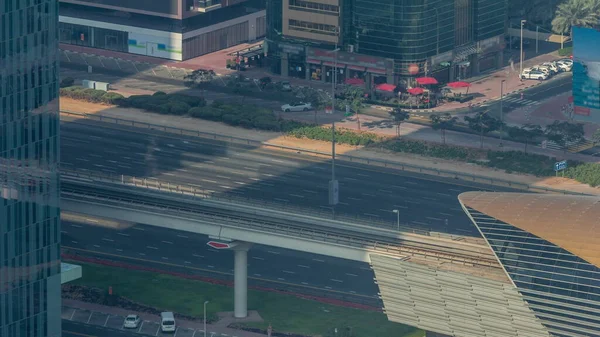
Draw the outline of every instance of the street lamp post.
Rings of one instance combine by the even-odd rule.
[[[539,44],[539,26],[536,25],[536,54],[538,54],[539,48],[538,50]]]
[[[398,209],[394,209],[393,212],[394,213],[397,215],[397,230],[400,231],[400,213]]]
[[[523,31],[524,25],[526,22],[526,20],[521,20],[520,35],[520,68],[519,77],[521,77],[523,70]]]
[[[505,80],[502,80],[500,86],[500,91],[501,89],[500,95],[500,119],[501,123],[500,128],[501,126],[500,135],[500,147],[504,146],[503,145],[502,143],[503,139],[503,128],[504,124],[503,115],[503,93]]]
[[[336,142],[335,133],[335,120],[333,120],[332,125],[332,161],[331,180],[329,184],[329,203],[332,208],[332,215],[335,220],[335,207],[338,203],[339,187],[338,182],[335,176],[335,146]],[[337,75],[337,54],[339,50],[337,40],[333,51],[334,55],[334,63],[333,72],[331,77],[332,81],[332,114],[336,113],[335,112],[335,90]]]
[[[204,337],[208,336],[207,335],[206,318],[206,307],[209,302],[210,301],[205,301],[204,304],[204,318],[203,325],[204,333]]]

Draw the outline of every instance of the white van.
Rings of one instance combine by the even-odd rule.
[[[161,315],[161,327],[160,327],[162,332],[175,332],[176,328],[175,320],[174,316],[172,312],[162,312]]]

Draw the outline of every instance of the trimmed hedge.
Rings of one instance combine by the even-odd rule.
[[[483,151],[463,147],[447,145],[402,139],[396,139],[392,140],[389,140],[380,144],[382,148],[395,152],[399,152],[415,154],[443,159],[447,159],[465,161],[476,161],[483,157]]]
[[[559,56],[568,56],[572,55],[573,51],[573,47],[568,47],[560,49],[558,51]]]
[[[72,98],[73,99],[82,100],[94,103],[115,104],[124,98],[123,96],[117,93],[85,88],[78,86],[72,86],[64,88],[60,88],[60,95],[66,97]]]
[[[364,146],[380,142],[386,138],[373,133],[366,132],[362,133],[344,129],[336,129],[336,142],[355,146],[363,145]],[[287,132],[289,135],[298,138],[305,138],[314,140],[331,141],[332,137],[332,129],[319,126],[303,126]]]

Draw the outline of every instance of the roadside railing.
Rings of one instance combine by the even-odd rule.
[[[208,199],[218,201],[234,204],[242,204],[246,206],[263,208],[295,214],[310,215],[318,218],[331,219],[364,225],[371,227],[392,230],[398,230],[402,232],[430,236],[446,237],[442,234],[436,233],[432,235],[429,229],[406,223],[398,226],[396,221],[383,221],[379,218],[345,214],[337,212],[334,218],[332,210],[326,211],[316,208],[303,207],[286,202],[270,201],[260,199],[245,197],[234,193],[224,192],[215,193],[194,185],[180,184],[159,180],[155,178],[143,178],[125,175],[117,175],[99,172],[61,169],[61,176],[64,178],[75,178],[83,181],[98,182],[105,182],[173,193],[194,198]]]
[[[261,232],[277,234],[318,241],[387,255],[407,257],[417,257],[441,260],[472,266],[474,265],[494,267],[498,265],[493,258],[482,258],[474,256],[467,251],[462,252],[447,252],[421,244],[417,242],[405,241],[396,242],[392,239],[384,241],[378,240],[371,236],[352,232],[354,228],[350,226],[345,230],[324,225],[307,227],[288,223],[279,219],[272,219],[268,217],[257,219],[250,219],[240,212],[233,212],[210,210],[194,207],[184,202],[178,203],[153,202],[149,199],[144,199],[142,194],[128,197],[117,191],[100,193],[84,187],[79,189],[63,188],[61,192],[63,198],[67,199],[71,198],[80,201],[100,202],[104,204],[153,212],[176,217],[187,216],[198,217],[199,221],[207,221],[212,224],[245,228]],[[80,175],[69,177],[94,183],[103,182],[102,180],[94,180]]]
[[[431,168],[410,164],[401,163],[393,161],[360,157],[344,154],[336,154],[336,159],[343,161],[398,170],[415,173],[424,174],[434,177],[438,177],[447,180],[448,178],[472,183],[492,185],[502,187],[541,193],[567,194],[574,195],[586,195],[588,194],[536,186],[502,179],[471,174],[449,170]],[[332,153],[321,152],[300,148],[285,146],[239,137],[227,136],[196,130],[186,129],[131,120],[64,110],[60,113],[70,116],[74,116],[95,121],[110,123],[120,125],[140,128],[174,134],[205,138],[234,144],[281,149],[297,152],[299,154],[310,154],[330,158]]]

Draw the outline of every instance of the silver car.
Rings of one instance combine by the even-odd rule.
[[[308,111],[313,109],[311,103],[297,102],[299,103],[284,104],[286,105],[281,106],[282,111],[287,112],[288,112]]]
[[[138,328],[139,325],[141,320],[139,316],[137,315],[131,314],[133,315],[129,315],[125,318],[123,326],[125,328],[133,329]]]

